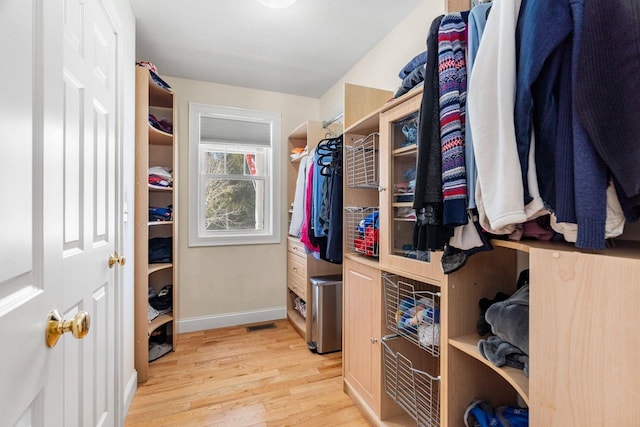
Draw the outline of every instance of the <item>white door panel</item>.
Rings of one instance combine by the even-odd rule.
[[[0,53],[3,59],[0,68],[0,178],[4,188],[0,193],[0,235],[4,238],[0,248],[0,336],[4,342],[0,357],[0,425],[37,426],[113,426],[115,399],[115,311],[114,270],[108,268],[108,260],[115,248],[117,108],[117,33],[100,0],[1,0],[0,5]],[[80,311],[88,311],[92,319],[89,334],[81,341],[66,333],[53,348],[46,348],[44,335],[47,313],[56,308],[66,320]]]

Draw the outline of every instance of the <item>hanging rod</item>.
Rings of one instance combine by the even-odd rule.
[[[325,128],[331,124],[342,118],[344,115],[343,111],[329,120],[327,121],[323,121],[322,123],[322,127]]]

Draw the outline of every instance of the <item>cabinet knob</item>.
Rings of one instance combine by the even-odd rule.
[[[377,342],[377,339],[373,337],[371,337],[370,340],[371,343],[374,344]]]

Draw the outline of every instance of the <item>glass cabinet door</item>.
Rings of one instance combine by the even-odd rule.
[[[413,234],[416,217],[413,205],[416,176],[418,115],[421,99],[421,92],[390,109],[382,113],[380,126],[381,130],[380,141],[381,190],[380,205],[380,258],[381,266],[427,277],[439,282],[444,276],[440,267],[440,257],[438,253],[420,252],[416,251],[413,245]]]

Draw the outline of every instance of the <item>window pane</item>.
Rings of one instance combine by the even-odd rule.
[[[221,151],[205,151],[203,154],[203,162],[202,169],[205,174],[225,174],[225,153]]]
[[[236,231],[263,230],[262,218],[258,219],[256,215],[256,201],[263,199],[263,185],[256,185],[255,181],[216,179],[208,179],[206,182],[204,198],[205,202],[205,230],[210,231],[220,231],[225,230]]]
[[[227,153],[227,167],[226,174],[233,175],[244,175],[244,154],[240,153]]]

